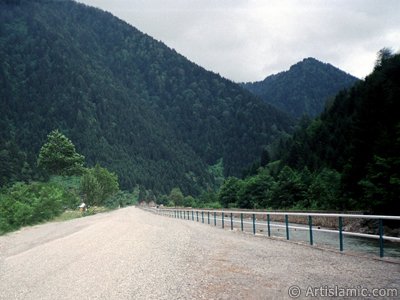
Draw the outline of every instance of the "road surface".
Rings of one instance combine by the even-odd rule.
[[[31,227],[0,237],[0,299],[285,299],[289,299],[288,290],[297,293],[299,287],[301,294],[300,299],[326,292],[336,287],[336,293],[342,288],[366,289],[379,288],[381,293],[400,292],[400,264],[393,263],[317,249],[304,245],[225,230],[204,224],[159,216],[133,207],[129,207],[108,213],[57,223],[49,223]]]

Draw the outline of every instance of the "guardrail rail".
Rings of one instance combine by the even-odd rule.
[[[400,243],[400,237],[397,237],[384,235],[384,229],[383,222],[387,220],[394,221],[400,221],[400,216],[372,215],[350,214],[321,213],[279,212],[228,210],[212,210],[185,208],[158,208],[140,207],[143,209],[159,215],[186,220],[190,220],[224,228],[227,226],[231,230],[237,229],[243,231],[251,231],[254,235],[257,234],[257,227],[261,234],[265,230],[268,237],[276,236],[272,232],[274,228],[276,233],[280,233],[280,236],[290,240],[291,236],[291,231],[302,231],[307,233],[307,238],[310,245],[314,245],[315,240],[314,236],[316,232],[331,233],[338,236],[338,248],[342,253],[344,250],[344,236],[358,237],[378,240],[379,246],[379,256],[384,258],[385,250],[385,240],[392,242]],[[354,232],[344,230],[344,220],[347,219],[377,220],[377,234]],[[322,218],[336,219],[337,229],[325,228],[313,224],[314,218]],[[304,224],[290,223],[289,217],[300,217],[305,218]],[[273,218],[281,218],[283,221],[272,221]]]

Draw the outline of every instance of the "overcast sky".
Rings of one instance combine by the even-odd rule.
[[[270,75],[286,70],[293,64],[307,57],[313,57],[336,66],[345,71],[360,78],[364,77],[372,71],[377,52],[384,47],[388,47],[397,52],[400,48],[400,0],[180,0],[77,0],[81,2],[108,11],[182,54],[192,61],[227,78],[238,82],[259,81]]]

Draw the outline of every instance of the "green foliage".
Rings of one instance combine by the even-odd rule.
[[[368,171],[366,177],[358,182],[363,189],[363,199],[370,206],[373,211],[380,213],[384,213],[392,209],[399,207],[400,195],[400,156],[385,158],[375,156],[373,162],[369,164]],[[396,148],[400,151],[400,147]]]
[[[18,181],[27,181],[31,179],[33,174],[31,168],[27,162],[27,157],[26,153],[20,150],[18,146],[14,140],[10,140],[2,143],[0,137],[0,187],[8,185]]]
[[[222,207],[218,200],[218,196],[217,193],[210,189],[209,190],[203,191],[197,199],[197,207],[209,208],[213,209],[217,209],[222,208]]]
[[[216,164],[213,165],[208,167],[208,171],[210,174],[214,179],[214,181],[217,187],[220,187],[224,180],[224,171],[223,158],[222,158],[218,160]]]
[[[389,48],[385,48],[387,47],[383,48],[379,51],[378,50],[377,58],[375,64],[375,69],[377,69],[383,65],[385,61],[386,60],[387,60],[394,56],[394,55],[393,51]]]
[[[80,187],[81,177],[79,176],[51,176],[49,182],[53,183],[61,188],[65,191],[65,195],[64,206],[66,208],[72,209],[76,209],[77,207],[80,203]]]
[[[31,225],[48,220],[53,220],[60,221],[101,212],[104,208],[91,209],[83,214],[76,209],[81,201],[79,196],[81,185],[81,177],[77,176],[52,176],[49,182],[17,183],[8,188],[4,187],[0,190],[0,235],[7,232],[18,229],[22,226]],[[110,208],[121,207],[136,203],[137,199],[137,193],[118,192],[117,176],[98,166],[97,166],[89,171],[84,175],[91,174],[96,181],[101,192],[96,199],[104,202],[100,203]]]
[[[89,171],[88,171],[82,176],[81,183],[81,191],[84,196],[84,201],[87,205],[91,206],[92,205],[98,205],[101,203],[100,199],[102,194],[102,190],[100,185],[93,173]]]
[[[33,224],[48,220],[58,215],[63,212],[65,207],[71,203],[71,195],[56,184],[52,183],[41,183],[35,182],[30,184],[18,183],[15,184],[0,195],[0,232],[4,233],[8,231],[17,229],[22,226]]]
[[[172,202],[171,204],[167,195],[162,195],[157,198],[157,204],[167,206],[174,206]]]
[[[279,108],[297,118],[307,115],[314,117],[323,111],[328,100],[336,95],[341,90],[349,87],[353,85],[357,82],[356,78],[340,70],[329,64],[322,63],[315,59],[311,58],[307,58],[291,67],[289,71],[282,72],[265,78],[263,81],[243,84],[246,89],[259,96],[267,103],[271,104]]]
[[[273,191],[272,201],[271,206],[274,208],[289,208],[293,206],[297,203],[301,201],[305,198],[306,188],[304,185],[298,172],[292,170],[289,166],[285,166],[281,171],[277,178],[276,186]]]
[[[234,177],[230,177],[226,179],[221,187],[218,195],[218,199],[221,205],[226,208],[231,207],[237,206],[239,201],[238,200],[238,196],[239,192],[241,189],[241,181],[238,179]]]
[[[324,168],[320,173],[316,175],[313,181],[310,185],[308,191],[308,199],[310,203],[306,207],[311,207],[312,209],[329,210],[327,209],[341,210],[345,207],[343,203],[341,192],[341,177],[340,173],[334,170]],[[355,209],[356,207],[352,208]]]
[[[189,196],[184,197],[183,204],[184,207],[196,207],[197,203],[196,205],[196,199],[193,197],[189,195]]]
[[[96,165],[93,169],[89,170],[90,173],[91,171],[99,184],[102,192],[100,198],[100,202],[103,203],[109,197],[113,195],[117,192],[119,191],[118,176],[114,173],[110,172],[106,169],[99,166],[101,165],[97,164]]]
[[[213,201],[215,202],[208,202],[204,203],[201,207],[202,207],[210,209],[221,209],[223,208],[221,204],[217,201]]]
[[[385,50],[380,52],[374,72],[349,90],[340,92],[330,106],[321,116],[312,121],[303,119],[292,137],[280,141],[271,152],[281,161],[268,163],[266,167],[276,183],[267,183],[269,187],[264,207],[281,208],[293,207],[323,209],[359,209],[377,213],[400,214],[400,121],[398,112],[400,111],[400,55],[389,53]],[[242,206],[250,207],[259,203],[256,197],[250,195],[261,185],[256,181],[260,174],[259,172],[243,181],[244,186],[249,186],[238,203]]]
[[[51,174],[56,175],[77,175],[81,174],[83,169],[84,157],[76,152],[75,147],[71,141],[61,133],[57,130],[53,130],[47,137],[47,141],[42,147],[39,154],[38,162],[38,166],[41,167]]]
[[[106,207],[111,208],[124,207],[136,204],[137,202],[137,195],[124,191],[119,191],[113,195],[105,200],[104,205]]]
[[[94,166],[97,162],[119,175],[121,188],[130,190],[139,185],[157,195],[169,193],[172,188],[179,186],[184,194],[199,195],[203,189],[218,187],[220,178],[209,173],[208,166],[215,165],[222,157],[224,168],[224,176],[238,176],[243,168],[255,160],[264,147],[291,129],[293,122],[286,115],[267,105],[236,84],[204,69],[192,63],[171,49],[105,12],[71,1],[21,1],[20,5],[0,3],[0,112],[0,158],[7,162],[7,171],[0,170],[1,184],[8,184],[18,180],[30,180],[29,168],[35,173],[36,157],[49,132],[56,127],[73,141],[80,153],[84,155],[89,166]],[[5,143],[15,143],[17,147],[7,146],[7,153],[1,152]],[[47,165],[51,172],[60,172],[59,166]],[[71,170],[61,170],[69,175]],[[48,152],[43,159],[53,154]]]
[[[55,222],[60,222],[67,221],[73,219],[79,218],[85,216],[81,211],[74,209],[76,210],[67,210],[62,213],[58,216],[57,216],[51,220]]]
[[[184,204],[184,196],[180,189],[181,188],[173,188],[170,193],[169,195],[169,199],[173,204],[175,206],[183,206]]]
[[[87,169],[82,177],[81,182],[81,188],[80,188],[86,202],[85,203],[90,206],[95,205],[99,206],[104,205],[107,199],[116,194],[119,190],[118,178],[116,174],[109,172],[107,169],[103,168],[98,164],[93,168]],[[122,201],[122,195],[119,195]],[[111,201],[111,203],[115,201]]]

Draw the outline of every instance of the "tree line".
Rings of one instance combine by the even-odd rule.
[[[0,191],[0,234],[17,229],[22,226],[31,225],[51,219],[68,210],[77,210],[79,204],[83,202],[90,208],[85,214],[91,213],[90,207],[101,206],[112,208],[134,204],[137,198],[131,193],[120,191],[117,175],[111,172],[97,164],[92,168],[84,168],[84,156],[76,152],[75,147],[71,141],[58,130],[54,130],[48,136],[47,142],[42,146],[37,161],[38,168],[41,169],[47,180],[26,183],[18,182],[8,187],[3,187]]]
[[[0,107],[2,114],[0,121],[0,159],[5,167],[0,172],[0,186],[7,185],[17,181],[40,180],[42,175],[36,167],[37,155],[49,132],[56,127],[71,138],[90,167],[98,163],[117,174],[122,189],[132,190],[139,185],[158,194],[169,193],[172,188],[179,186],[185,194],[199,195],[202,190],[219,186],[208,169],[223,157],[225,176],[234,175],[239,176],[242,168],[253,161],[263,147],[291,129],[293,122],[287,115],[266,104],[236,84],[196,65],[166,46],[106,12],[71,1],[32,1],[22,0],[17,3],[0,3],[0,21],[2,25],[0,32]]]
[[[202,206],[213,203],[223,207],[278,209],[357,210],[380,214],[400,214],[400,81],[400,54],[395,54],[385,48],[380,51],[374,70],[370,75],[350,88],[339,93],[320,116],[314,119],[304,118],[300,121],[293,135],[283,138],[264,150],[259,160],[245,171],[242,178],[228,177],[223,183],[219,191],[208,195],[210,200],[192,201],[181,196],[177,197],[177,190],[172,191],[163,203]]]

